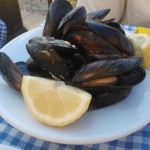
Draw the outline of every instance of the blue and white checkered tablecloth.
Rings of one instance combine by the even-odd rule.
[[[14,147],[19,148],[23,150],[150,150],[150,124],[149,124],[142,129],[128,136],[110,142],[97,144],[89,145],[72,145],[58,144],[41,140],[30,136],[26,134],[19,131],[6,122],[5,120],[0,117],[0,144],[4,144],[14,146]],[[127,30],[132,31],[136,28],[132,26],[122,25],[122,28]]]
[[[5,45],[7,34],[7,28],[4,22],[0,19],[0,49]]]

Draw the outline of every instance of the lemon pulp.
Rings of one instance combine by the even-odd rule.
[[[86,112],[88,108],[92,97],[89,93],[74,87],[66,85],[65,84],[64,82],[51,80],[38,77],[25,76],[23,77],[22,88],[22,93],[29,111],[31,112],[33,116],[42,122],[52,126],[63,126],[69,124],[73,122],[79,118]]]
[[[141,56],[143,58],[143,62],[142,64],[145,69],[149,68],[150,66],[150,36],[148,34],[144,33],[137,33],[139,34],[135,33],[133,33],[127,37],[129,38],[129,39],[133,45],[135,50],[135,55],[137,56]]]

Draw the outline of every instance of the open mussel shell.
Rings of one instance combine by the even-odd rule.
[[[121,53],[110,43],[106,40],[102,38],[93,32],[88,29],[88,28],[81,26],[77,26],[72,30],[74,30],[72,34],[68,36],[68,40],[72,43],[75,44],[78,48],[79,49],[84,49],[82,50],[85,57],[91,57],[99,59],[113,58],[117,58],[121,57]]]
[[[46,37],[42,36],[44,37],[35,37],[29,40],[29,43],[35,43],[40,44],[44,46],[45,44],[45,48],[46,46],[48,50],[53,49],[62,57],[68,59],[68,58],[72,58],[74,55],[74,54],[78,52],[78,49],[74,46],[76,45],[73,45],[67,41],[55,39],[52,37]]]
[[[116,29],[125,35],[125,31],[121,28],[120,24],[116,22],[109,22],[106,24]]]
[[[74,27],[78,25],[83,25],[85,22],[87,14],[85,7],[81,7],[83,6],[75,8],[65,15],[61,21],[58,28],[56,33],[55,38],[60,39],[64,38],[66,33],[70,30],[69,29]]]
[[[43,36],[54,36],[57,29],[61,20],[67,13],[73,9],[72,5],[66,0],[56,0],[52,2],[49,7],[47,16],[46,21],[43,32]]]
[[[43,69],[38,65],[37,65],[33,59],[29,58],[26,62],[26,68],[30,75],[32,76],[36,76],[45,78],[52,79],[52,77],[48,71]]]
[[[6,83],[10,85],[10,86],[14,88],[18,91],[22,90],[21,89],[21,87],[23,75],[12,60],[10,59],[8,55],[2,52],[0,52],[0,73]]]
[[[97,34],[112,44],[122,53],[124,53],[130,56],[134,56],[134,50],[133,46],[127,37],[119,31],[114,28],[107,25],[103,23],[95,21],[88,21],[86,22],[90,29]]]
[[[103,10],[98,10],[87,14],[87,20],[92,20],[97,19],[102,20],[110,11],[110,9],[101,9]]]
[[[60,79],[64,80],[68,75],[68,71],[65,60],[52,48],[51,47],[49,48],[47,44],[43,43],[29,42],[26,46],[28,52],[31,57],[36,63],[38,65],[42,68],[46,70],[52,75],[54,79]]]
[[[99,108],[108,106],[116,103],[122,100],[128,96],[132,90],[132,87],[128,86],[128,87],[120,89],[121,90],[106,92],[100,93],[94,96],[91,102],[91,103],[95,108]]]
[[[121,58],[113,60],[107,60],[97,61],[87,64],[82,67],[76,73],[73,79],[73,82],[77,84],[81,84],[81,83],[89,81],[100,78],[116,76],[123,74],[132,70],[133,69],[137,68],[141,63],[142,59],[138,57],[132,57],[130,58]]]
[[[88,92],[92,95],[92,98],[90,106],[89,110],[90,109],[95,109],[111,105],[116,103],[122,100],[129,95],[132,89],[132,86],[106,86],[92,87],[76,86],[79,88]]]
[[[143,81],[146,75],[146,73],[144,69],[140,67],[136,67],[138,68],[131,70],[133,71],[128,72],[125,74],[118,76],[118,84],[117,85],[121,86],[128,85],[133,86]]]
[[[56,40],[52,41],[48,44],[51,44],[52,48],[62,57],[68,59],[68,58],[72,58],[74,55],[75,54],[79,51],[78,50],[75,46],[76,45],[73,45],[67,41],[59,40]]]

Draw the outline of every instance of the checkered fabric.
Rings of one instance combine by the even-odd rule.
[[[150,124],[143,128],[143,129],[136,132],[135,133],[123,138],[113,141],[106,143],[97,144],[89,145],[72,145],[58,144],[41,140],[27,135],[19,131],[10,125],[6,122],[0,117],[0,143],[16,147],[17,148],[19,148],[23,150],[150,150]]]
[[[0,19],[0,49],[5,45],[7,34],[7,28],[4,22]]]
[[[10,145],[23,150],[150,150],[150,124],[149,124],[142,129],[136,132],[135,133],[120,139],[105,143],[89,145],[72,145],[58,144],[41,140],[30,136],[19,131],[13,127],[0,117],[0,145],[1,143],[3,144]],[[127,26],[123,26],[122,24],[122,28],[125,29],[133,30],[134,28],[135,27]]]

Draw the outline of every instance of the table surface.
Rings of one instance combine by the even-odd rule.
[[[8,145],[13,146],[22,150],[125,150],[123,149],[130,150],[150,150],[150,124],[149,124],[140,130],[128,136],[121,138],[117,140],[112,141],[105,143],[96,144],[90,145],[72,145],[58,144],[41,140],[30,136],[16,129],[8,123],[1,117],[0,118],[0,144],[4,144]],[[122,28],[131,31],[132,31],[136,28],[134,26],[122,25]]]

